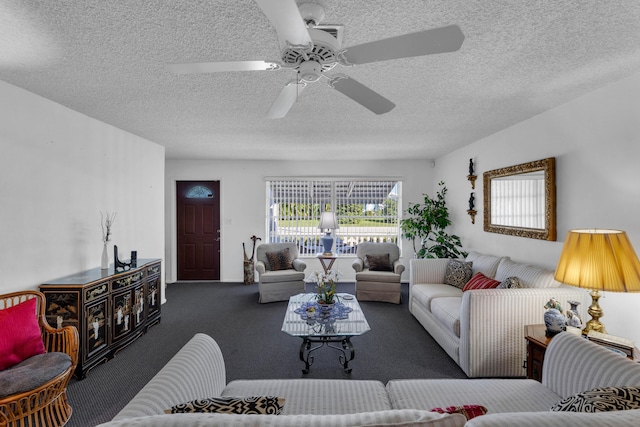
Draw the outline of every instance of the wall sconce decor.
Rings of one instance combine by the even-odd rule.
[[[471,216],[472,222],[472,224],[475,224],[475,217],[477,213],[475,209],[474,203],[475,199],[473,191],[471,194],[470,192],[469,204],[469,208],[466,212]]]
[[[472,188],[473,189],[475,189],[475,182],[477,178],[477,177],[474,172],[474,169],[473,158],[469,159],[469,167],[467,179],[471,182]]]

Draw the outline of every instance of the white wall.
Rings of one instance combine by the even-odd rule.
[[[176,264],[176,207],[175,182],[183,180],[220,180],[221,214],[221,281],[243,282],[243,260],[242,243],[251,248],[250,236],[255,235],[265,239],[265,208],[266,200],[265,177],[313,176],[394,177],[403,180],[403,209],[411,202],[422,201],[422,193],[430,191],[433,170],[430,161],[333,161],[329,162],[311,161],[306,162],[290,161],[228,161],[166,160],[166,237],[167,282],[177,281]],[[340,258],[335,265],[344,273],[342,281],[355,281],[355,273],[351,267],[354,258]],[[408,267],[408,260],[414,254],[409,242],[403,245],[403,261]],[[320,262],[312,257],[307,260],[307,275],[311,270],[321,270]],[[408,280],[408,269],[402,280]]]
[[[638,174],[638,161],[640,157],[640,73],[575,100],[436,160],[435,181],[444,179],[449,189],[448,202],[453,211],[454,231],[462,236],[465,247],[488,253],[509,255],[517,261],[525,261],[555,269],[567,232],[576,228],[612,228],[626,231],[638,254],[640,249],[640,189]],[[483,194],[482,175],[485,171],[540,159],[547,157],[556,157],[558,242],[549,242],[483,232]],[[606,293],[599,303],[604,311],[603,322],[607,328],[608,333],[633,339],[640,345],[640,294],[626,294]],[[474,226],[466,213],[471,185],[466,179],[469,157],[474,159],[478,179],[475,189],[477,216]]]
[[[100,266],[102,248],[101,211],[117,212],[112,240],[123,254],[120,259],[128,259],[130,250],[138,250],[138,258],[164,258],[164,148],[158,145],[83,115],[19,88],[0,81],[0,207],[0,293],[37,288],[41,282]]]

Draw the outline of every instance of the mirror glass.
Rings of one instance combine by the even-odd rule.
[[[555,211],[555,158],[549,158],[541,160],[489,171],[484,173],[484,227],[485,231],[546,240],[556,240]]]

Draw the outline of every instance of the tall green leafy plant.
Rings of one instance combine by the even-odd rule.
[[[447,189],[443,181],[439,182],[440,189],[436,194],[435,198],[431,198],[428,194],[424,194],[424,203],[411,204],[405,212],[406,218],[402,219],[400,224],[405,238],[412,240],[415,254],[419,258],[457,258],[464,257],[468,254],[462,251],[461,238],[452,234],[448,234],[445,230],[451,223],[445,199]],[[419,250],[416,245],[417,241],[420,245]]]

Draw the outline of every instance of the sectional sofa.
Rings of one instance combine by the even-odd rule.
[[[595,413],[549,412],[552,405],[579,392],[603,386],[640,386],[640,365],[618,354],[570,333],[562,333],[553,338],[546,352],[542,382],[525,379],[425,379],[393,380],[386,384],[377,381],[298,379],[236,380],[226,384],[224,359],[216,342],[205,334],[196,334],[131,401],[113,420],[98,427],[143,426],[147,427],[252,426],[388,426],[476,427],[481,426],[528,426],[599,427],[605,425],[628,427],[640,425],[640,409]],[[165,409],[198,398],[220,396],[276,396],[285,399],[281,415],[246,415],[211,413],[181,414],[164,414]],[[468,420],[462,414],[440,414],[429,409],[472,404],[485,406],[489,413]]]
[[[436,341],[469,377],[523,377],[527,374],[524,362],[526,358],[526,343],[524,336],[524,325],[544,323],[545,304],[554,296],[564,307],[570,307],[566,301],[573,300],[580,302],[579,310],[584,320],[591,298],[586,290],[560,284],[554,280],[554,272],[540,267],[513,261],[508,257],[488,255],[471,251],[464,261],[472,263],[472,274],[481,273],[500,282],[515,276],[522,288],[464,290],[446,283],[446,276],[449,259],[410,259],[409,310]]]

